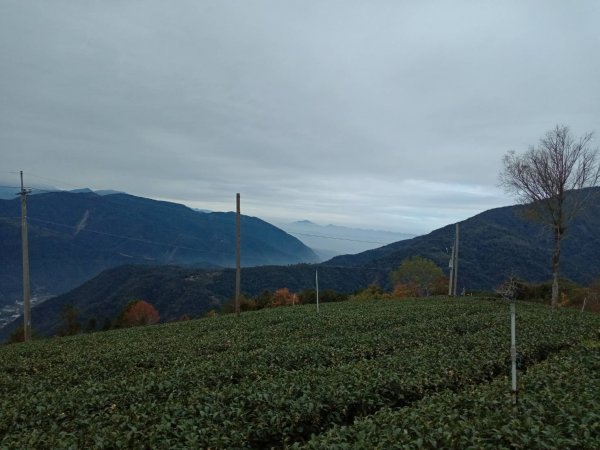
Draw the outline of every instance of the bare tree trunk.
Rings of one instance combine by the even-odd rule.
[[[552,288],[552,297],[551,304],[553,309],[558,308],[559,296],[559,265],[561,248],[561,236],[562,238],[560,227],[554,231],[554,248],[552,260],[553,279]]]

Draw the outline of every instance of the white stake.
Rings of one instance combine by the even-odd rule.
[[[512,392],[513,404],[517,404],[517,372],[516,359],[517,355],[516,346],[516,311],[515,302],[513,299],[510,304],[511,318],[511,354],[512,376]]]

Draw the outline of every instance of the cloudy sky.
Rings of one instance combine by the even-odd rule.
[[[524,151],[556,124],[568,124],[576,135],[600,129],[600,1],[503,1],[201,0],[0,0],[0,182],[18,184],[15,171],[24,170],[27,184],[47,183],[62,188],[114,189],[213,210],[234,210],[236,193],[241,192],[243,213],[278,222],[308,219],[321,223],[423,233],[494,207],[515,203],[496,186],[503,156],[508,150]]]

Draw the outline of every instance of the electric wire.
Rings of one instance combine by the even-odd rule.
[[[297,235],[311,237],[315,237],[329,239],[348,241],[354,242],[365,243],[376,244],[387,245],[392,242],[386,242],[372,241],[353,239],[352,238],[338,237],[323,235],[304,233],[299,232],[287,231],[287,233]],[[396,242],[398,241],[393,241]]]
[[[170,243],[162,242],[105,232],[88,229],[86,227],[85,231],[101,235],[139,242],[166,247],[173,247],[192,251],[207,252],[207,249],[199,249]],[[355,239],[339,236],[323,235],[281,230],[289,234],[299,236],[313,237],[325,239],[380,245],[388,245],[394,242],[386,242]],[[76,189],[81,189],[80,187],[64,181],[43,176],[30,172],[26,172],[28,176],[63,185]],[[30,220],[71,229],[76,230],[77,226],[70,225],[53,222],[29,216]],[[70,192],[69,190],[59,189],[51,189],[33,188],[35,193]],[[220,252],[210,251],[211,254],[216,254],[229,255],[229,252]],[[22,188],[15,186],[0,186],[1,187],[20,190]],[[5,171],[1,173],[18,174],[21,172]],[[348,266],[326,266],[329,267],[348,268]],[[378,268],[367,268],[370,270],[382,270]],[[190,235],[189,239],[199,240],[199,238],[191,237]]]
[[[166,247],[172,247],[175,249],[181,249],[212,254],[231,255],[233,251],[229,252],[207,251],[206,249],[202,249],[184,246],[174,243],[161,242],[147,239],[139,238],[94,230],[86,228],[81,231],[85,231],[96,234],[127,240],[139,242],[151,245]],[[315,264],[321,267],[344,269],[350,269],[373,270],[381,271],[386,270],[385,268],[354,266],[328,265],[324,262]],[[73,230],[77,230],[77,226],[64,224],[28,216],[28,220],[66,228]],[[0,216],[0,219],[11,219],[18,223],[20,223],[21,218],[17,216]],[[38,227],[49,231],[53,231],[51,228],[43,227]],[[198,239],[200,238],[189,237],[192,239]]]

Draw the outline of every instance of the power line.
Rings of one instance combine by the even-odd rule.
[[[361,243],[383,245],[387,245],[397,241],[389,242],[373,241],[326,235],[296,232],[283,230],[289,234],[300,236],[313,237],[327,239]],[[64,181],[46,177],[31,173],[28,172],[27,176],[31,176],[56,183],[59,183],[77,189],[81,189],[81,187],[68,183]],[[33,188],[34,193],[71,192],[68,190],[56,188],[52,189]],[[1,187],[19,189],[21,188],[14,186],[0,186]],[[6,172],[5,173],[17,174],[20,172]]]
[[[85,231],[96,234],[128,240],[140,242],[153,245],[157,245],[182,249],[213,254],[229,255],[232,253],[226,252],[218,252],[184,246],[179,245],[175,243],[169,243],[150,240],[149,239],[137,238],[89,229],[86,228]],[[385,268],[354,266],[328,265],[324,263],[318,263],[318,266],[335,269],[354,269],[369,270],[384,271],[389,269]],[[78,228],[75,226],[49,221],[28,216],[28,219],[34,221],[75,230]],[[17,221],[21,218],[14,216],[0,216],[0,219],[9,219]],[[200,238],[188,237],[191,239],[198,239]],[[43,228],[51,231],[51,229],[42,227]]]
[[[369,241],[365,240],[360,240],[348,238],[331,236],[303,233],[286,231],[287,233],[296,235],[322,238],[336,240],[340,240],[354,242],[375,244],[384,245],[388,245],[391,243],[389,242]],[[40,222],[45,222],[50,224],[72,228],[76,228],[74,226],[47,221],[40,219],[36,219],[30,217],[30,219],[36,220]],[[98,231],[88,230],[89,232],[104,233]],[[115,237],[119,237],[126,238],[125,236],[113,235]],[[191,239],[200,239],[193,237],[188,237]],[[50,192],[57,192],[55,191],[47,191]],[[164,245],[170,245],[169,243]]]
[[[86,228],[84,231],[101,235],[150,244],[189,250],[200,252],[205,252],[213,254],[230,255],[230,252],[217,252],[204,249],[194,248],[180,245],[175,243],[171,243],[156,241],[111,233],[88,229]],[[358,268],[368,270],[388,270],[385,268],[354,266],[326,265],[323,263],[318,263],[323,267],[344,269],[351,268]],[[76,230],[77,226],[70,225],[44,220],[29,216],[28,219],[34,221]],[[0,218],[17,220],[20,217],[12,216],[4,216]],[[190,236],[189,239],[194,239],[198,240],[200,239]],[[51,230],[48,227],[44,229]],[[341,257],[345,255],[337,255]]]
[[[202,249],[189,247],[174,243],[161,242],[152,240],[121,235],[89,229],[87,228],[81,231],[86,231],[92,233],[107,236],[154,245],[169,247],[174,247],[178,249],[182,249],[213,254],[229,255],[229,252],[219,252],[212,250]],[[28,219],[34,221],[75,230],[77,229],[77,226],[70,225],[44,220],[29,216]],[[0,219],[11,219],[15,220],[20,218],[9,216],[1,216]],[[52,231],[50,228],[40,227],[48,230]],[[200,238],[189,237],[189,239],[198,239]]]
[[[329,239],[349,241],[353,242],[368,243],[386,245],[390,244],[390,242],[386,242],[372,241],[352,239],[350,238],[338,237],[322,235],[303,233],[298,232],[286,231],[290,234],[313,237],[324,238]]]
[[[91,233],[129,240],[134,241],[151,244],[164,246],[171,247],[176,247],[181,249],[185,249],[195,251],[206,252],[206,249],[200,249],[183,246],[177,244],[148,240],[149,239],[138,238],[111,233],[88,229],[87,228],[81,231],[86,231]],[[77,226],[68,225],[35,218],[29,217],[29,219],[57,226],[60,226],[76,230]]]
[[[63,180],[54,179],[28,172],[27,171],[27,176],[36,178],[50,182],[55,183],[62,185],[67,186],[74,189],[82,189],[81,187],[67,182]],[[69,190],[55,187],[53,189],[33,188],[34,191],[41,192],[69,192]],[[17,175],[21,172],[2,171],[0,173],[13,174]],[[0,186],[1,187],[11,188],[15,188],[20,189],[19,187],[9,186]]]
[[[380,268],[375,267],[353,266],[327,265],[325,261],[324,263],[320,263],[318,264],[320,268],[324,268],[345,269],[356,269],[365,270],[386,271],[391,269],[389,268],[382,267]],[[343,255],[338,255],[341,256],[345,256]]]
[[[30,176],[55,183],[58,183],[64,185],[69,186],[76,189],[80,189],[82,187],[74,185],[64,181],[50,178],[42,176],[28,172],[27,175]]]
[[[65,192],[68,193],[72,193],[72,191],[57,188],[51,189],[47,189],[39,188],[33,187],[35,188],[28,188],[31,190],[30,194],[34,194],[33,195],[41,193],[61,193]],[[14,186],[0,185],[0,188],[11,189],[15,189],[20,192],[20,187]],[[18,194],[19,192],[15,193]]]

